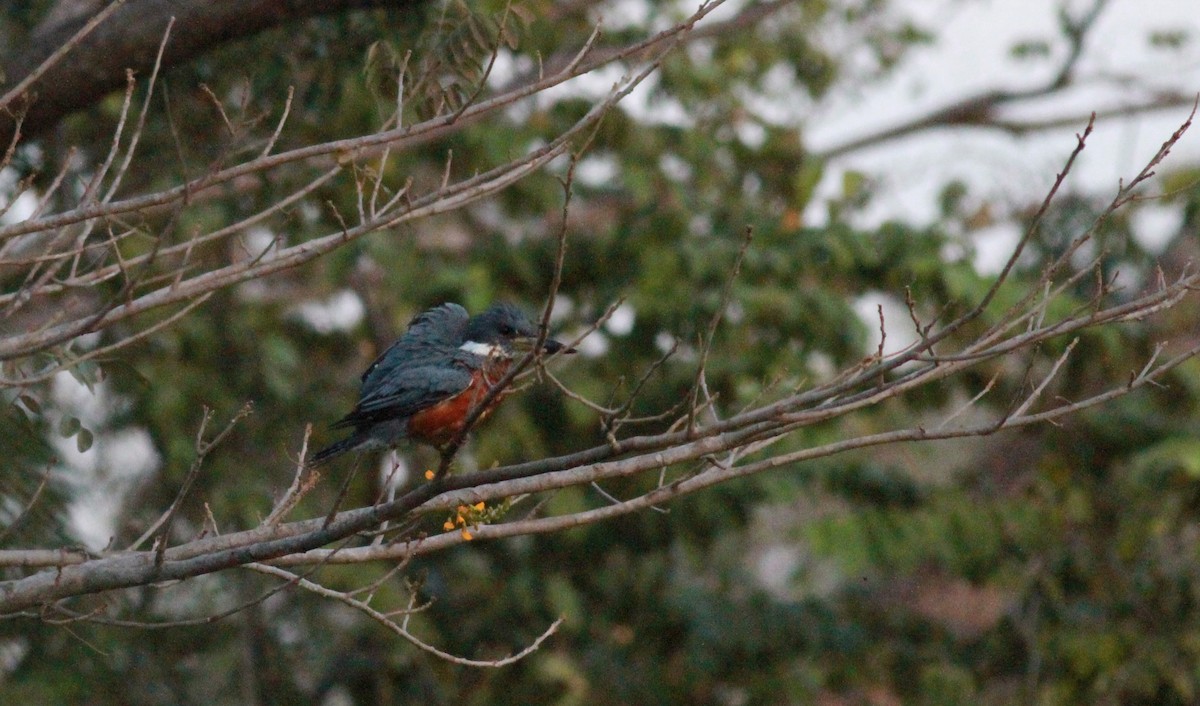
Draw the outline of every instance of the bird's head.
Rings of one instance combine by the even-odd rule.
[[[460,349],[480,355],[512,358],[532,350],[538,339],[538,327],[522,309],[509,303],[499,303],[470,319],[464,333],[464,342]],[[547,355],[558,352],[573,353],[575,349],[568,349],[560,342],[547,338],[543,344],[543,350]]]

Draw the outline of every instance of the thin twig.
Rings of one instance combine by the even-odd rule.
[[[270,138],[259,155],[259,159],[267,157],[275,145],[289,116],[294,96],[295,90],[294,86],[289,86],[283,112]]]
[[[704,375],[708,357],[716,331],[730,302],[734,283],[740,271],[746,253],[753,239],[753,226],[746,226],[741,244],[723,289],[716,309],[710,320],[701,343],[696,374],[690,393],[691,402],[688,409],[686,427],[689,438],[696,433],[695,417],[700,386]]]
[[[302,496],[301,489],[301,479],[307,466],[306,462],[308,445],[312,430],[312,423],[306,424],[299,455],[291,484],[276,504],[271,513],[262,521],[262,525],[275,526],[293,508]],[[312,473],[319,473],[315,469]]]
[[[29,88],[54,66],[73,50],[94,30],[124,4],[125,0],[113,0],[94,16],[28,75],[0,98],[0,110],[7,108],[15,99],[26,94]]]
[[[30,498],[25,504],[20,513],[6,526],[0,529],[0,545],[4,542],[20,525],[29,515],[41,496],[49,481],[49,469],[42,473],[41,478],[37,487]]]
[[[212,449],[224,440],[238,422],[250,414],[252,407],[248,402],[236,413],[222,430],[209,442],[204,441],[204,433],[212,416],[212,409],[205,407],[195,439],[195,457],[173,502],[154,524],[128,547],[129,552],[135,550],[154,535],[158,534],[155,550],[155,564],[161,566],[163,559],[173,519],[197,476],[204,460]]]
[[[123,160],[112,180],[109,188],[101,202],[109,203],[118,188],[131,162],[144,127],[166,46],[176,18],[172,16],[169,20],[158,48],[151,74],[147,84],[147,88],[136,126],[130,138],[130,143]]]
[[[492,668],[498,668],[517,662],[537,650],[545,640],[556,632],[563,619],[559,618],[527,647],[504,658],[493,660],[475,660],[456,656],[438,649],[419,639],[404,627],[364,602],[356,599],[341,591],[336,591],[275,566],[254,563],[245,565],[250,569],[262,573],[275,576],[318,595],[336,600],[361,612],[384,626],[416,647],[445,661],[464,666]]]

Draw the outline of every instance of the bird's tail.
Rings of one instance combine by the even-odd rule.
[[[326,447],[315,454],[308,458],[306,466],[312,468],[326,463],[335,457],[359,447],[365,440],[365,438],[355,434],[347,438],[334,443]]]

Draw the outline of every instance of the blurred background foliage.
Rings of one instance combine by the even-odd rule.
[[[1053,425],[973,439],[846,454],[728,483],[665,508],[561,533],[469,545],[421,559],[380,587],[381,600],[403,601],[410,581],[430,608],[412,617],[415,631],[448,652],[486,660],[521,648],[560,615],[565,627],[530,658],[502,670],[469,670],[423,654],[352,611],[290,590],[215,623],[158,631],[23,619],[0,621],[0,690],[6,703],[171,704],[761,704],[1185,704],[1200,698],[1198,371],[1193,360],[1156,388]],[[651,415],[678,401],[693,380],[696,343],[714,312],[747,225],[755,231],[708,369],[723,412],[827,377],[873,351],[878,329],[855,311],[860,296],[881,292],[901,302],[908,287],[922,316],[951,316],[976,302],[992,281],[975,268],[973,237],[986,223],[986,198],[960,182],[946,184],[937,220],[866,227],[856,217],[875,197],[871,175],[849,173],[825,204],[829,222],[805,222],[826,166],[806,152],[803,125],[775,125],[755,112],[760,100],[819,101],[832,87],[876,81],[937,30],[914,26],[886,0],[800,0],[759,27],[713,36],[673,53],[641,106],[628,101],[609,114],[577,169],[558,329],[574,332],[624,296],[623,324],[603,327],[588,352],[555,371],[576,391],[601,402],[624,393],[676,338],[682,350],[650,380],[634,409]],[[354,400],[358,373],[424,306],[456,300],[474,311],[501,297],[537,306],[549,286],[562,196],[561,165],[479,205],[368,237],[303,268],[224,290],[183,320],[94,367],[4,400],[0,518],[8,526],[50,471],[43,498],[3,539],[7,547],[48,546],[126,546],[168,506],[194,456],[193,438],[205,406],[222,422],[251,400],[255,410],[209,458],[176,528],[180,539],[199,533],[208,507],[223,531],[256,525],[289,481],[305,423],[315,423],[315,444]],[[413,86],[406,122],[468,95],[505,5],[491,1],[315,18],[230,44],[166,73],[167,107],[151,111],[127,193],[151,191],[249,154],[272,127],[290,85],[296,98],[279,150],[375,130],[395,103],[391,80],[406,51],[439,88]],[[456,177],[487,169],[560,132],[592,104],[587,90],[521,104],[391,159],[389,177],[429,184],[440,179],[448,149]],[[1002,411],[1065,346],[1064,340],[854,416],[800,432],[773,452],[939,418],[997,377],[978,414]],[[533,459],[592,446],[604,438],[593,414],[544,385],[515,398],[475,435],[468,453],[478,465]],[[1189,303],[1159,318],[1084,334],[1053,394],[1073,400],[1125,378],[1165,339],[1174,351],[1194,337],[1195,306]],[[1183,228],[1162,251],[1138,246],[1136,204],[1109,221],[1096,240],[1136,293],[1160,264],[1169,276],[1194,255],[1200,169],[1171,163],[1156,207],[1183,211]],[[206,615],[254,598],[272,584],[247,572],[230,573],[78,602],[77,608],[148,622]],[[598,11],[589,4],[528,0],[515,7],[491,85],[498,88],[587,37]],[[340,228],[335,211],[354,212],[354,185],[343,180],[280,215],[248,242],[202,248],[194,257],[227,261],[277,239],[290,245]],[[106,151],[120,103],[114,98],[68,118],[19,154],[18,169],[49,177],[72,145],[90,162]],[[1073,192],[1058,200],[995,310],[1002,310],[1106,205],[1097,195]],[[179,232],[233,222],[312,176],[302,165],[187,209]],[[2,6],[3,35],[18,43],[49,3]],[[322,568],[321,580],[344,589],[367,583],[390,566]],[[598,491],[563,490],[548,501],[556,511],[605,505]],[[300,507],[302,517],[325,512],[345,467]],[[362,473],[347,502],[368,504],[385,491],[379,479]],[[652,488],[656,478],[632,478],[603,489],[621,498]],[[639,37],[645,28],[633,20],[607,29],[608,40]],[[232,132],[199,86],[206,85],[227,105]],[[649,2],[649,17],[682,17],[677,5]],[[1090,291],[1081,284],[1060,306],[1084,306]],[[407,460],[414,477],[431,457],[414,449]],[[834,31],[854,60],[823,39]]]

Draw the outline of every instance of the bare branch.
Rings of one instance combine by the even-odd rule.
[[[25,95],[29,88],[35,83],[51,68],[60,62],[65,56],[76,48],[84,38],[94,30],[124,4],[125,0],[113,0],[107,6],[94,16],[37,67],[0,98],[0,111],[8,108],[13,101]]]
[[[710,320],[701,343],[696,375],[691,390],[691,402],[688,409],[686,427],[689,436],[695,434],[695,416],[699,392],[703,381],[708,357],[716,331],[730,302],[734,283],[740,271],[744,257],[753,239],[753,227],[746,226],[741,244],[718,302],[717,308]]]
[[[390,144],[395,149],[417,144],[423,139],[458,122],[487,114],[605,65],[655,48],[660,57],[676,47],[681,39],[691,31],[695,24],[723,4],[725,0],[712,0],[703,5],[688,19],[643,41],[632,44],[603,59],[576,66],[570,71],[559,71],[539,81],[524,85],[485,101],[478,102],[456,119],[456,114],[442,115],[411,126],[395,128],[377,133],[323,143],[253,160],[199,177],[179,186],[160,192],[106,204],[81,207],[55,215],[0,227],[0,240],[35,231],[51,230],[94,218],[141,210],[192,197],[206,189],[249,175],[291,163],[321,157],[363,156]],[[631,79],[632,86],[640,83],[643,77]]]
[[[42,475],[38,485],[22,509],[12,521],[6,526],[0,529],[0,543],[4,542],[20,525],[28,516],[40,498],[49,480],[49,472],[47,469]]]
[[[311,484],[301,486],[301,479],[307,467],[306,463],[308,444],[312,430],[312,424],[308,423],[305,427],[301,448],[292,482],[288,489],[276,504],[271,513],[263,520],[262,525],[277,525],[282,518],[295,507]],[[319,477],[320,473],[315,469],[310,472],[314,477]]]
[[[540,648],[541,644],[558,630],[563,618],[558,619],[527,647],[506,657],[495,660],[475,660],[456,656],[438,649],[418,638],[387,615],[376,610],[365,602],[356,599],[344,592],[336,591],[299,576],[279,567],[256,563],[246,565],[249,569],[265,574],[278,577],[318,595],[338,601],[359,611],[381,624],[416,647],[441,659],[459,665],[475,667],[497,668],[517,662]]]
[[[206,456],[216,446],[229,434],[237,423],[250,414],[252,407],[248,402],[209,443],[204,440],[204,433],[212,415],[212,410],[206,407],[195,440],[195,448],[196,456],[173,502],[158,520],[130,545],[129,550],[135,550],[152,536],[157,535],[155,551],[155,564],[162,564],[174,516],[190,489]]]

